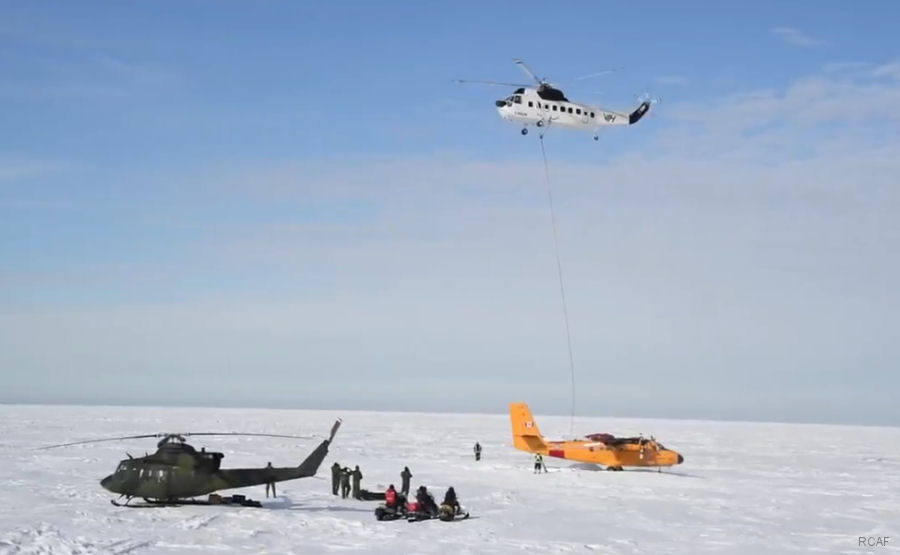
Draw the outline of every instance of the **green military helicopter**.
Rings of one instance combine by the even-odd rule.
[[[330,434],[298,467],[220,468],[223,453],[206,451],[204,447],[199,451],[184,441],[187,436],[220,436],[227,435],[309,439],[302,436],[258,433],[216,432],[161,433],[82,441],[41,447],[45,449],[98,442],[148,438],[162,438],[157,444],[157,452],[143,457],[131,457],[121,461],[114,473],[100,481],[101,486],[110,492],[119,494],[119,498],[110,502],[117,506],[140,507],[191,504],[211,504],[224,502],[220,496],[212,495],[205,501],[192,499],[221,490],[267,484],[313,476],[327,455],[329,446],[342,422],[339,418],[331,428]],[[259,502],[247,502],[243,496],[234,496],[230,499],[242,505],[260,506]],[[134,497],[143,498],[146,504],[128,504]],[[124,504],[117,500],[126,497]]]

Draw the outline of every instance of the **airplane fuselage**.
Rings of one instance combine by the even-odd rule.
[[[606,433],[580,439],[558,441],[545,439],[541,434],[528,405],[524,403],[510,403],[510,414],[514,447],[527,452],[557,458],[606,466],[611,469],[621,469],[625,467],[658,467],[678,465],[684,462],[683,456],[677,452],[666,448],[653,438],[636,437],[616,438]],[[608,436],[601,439],[598,435]]]

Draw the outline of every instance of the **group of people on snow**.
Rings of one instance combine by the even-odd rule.
[[[352,471],[347,467],[342,467],[337,461],[331,466],[332,478],[332,492],[334,496],[338,495],[338,489],[340,489],[342,499],[343,498],[353,497],[355,499],[361,499],[361,482],[363,475],[358,465]]]
[[[338,495],[339,488],[343,499],[350,497],[361,500],[361,481],[363,476],[358,465],[352,471],[347,467],[343,467],[336,461],[331,467],[332,475],[332,495]],[[394,484],[390,484],[385,493],[385,506],[392,508],[397,507],[406,502],[409,495],[411,478],[414,476],[406,465],[400,473],[401,481],[401,487],[399,491],[395,488]],[[438,514],[438,506],[431,494],[424,485],[419,487],[415,493],[415,499],[422,511],[434,515]],[[457,514],[461,510],[454,488],[450,487],[445,494],[443,503],[452,507]]]
[[[439,510],[432,494],[428,491],[426,486],[422,485],[417,490],[415,496],[415,500],[420,511],[432,515],[437,515]],[[406,501],[406,495],[401,492],[397,492],[393,484],[390,484],[385,493],[385,506],[389,508],[396,508]],[[461,508],[454,488],[451,485],[445,494],[442,504],[453,508],[454,514],[461,513]]]

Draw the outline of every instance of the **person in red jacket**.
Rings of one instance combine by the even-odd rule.
[[[385,505],[388,507],[395,507],[397,502],[397,493],[395,489],[393,484],[390,484],[388,488],[385,493]]]

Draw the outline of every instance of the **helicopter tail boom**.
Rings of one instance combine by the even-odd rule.
[[[204,493],[221,489],[244,487],[291,480],[307,477],[314,476],[327,455],[330,444],[342,422],[339,418],[332,427],[329,438],[322,441],[307,457],[298,467],[257,468],[249,469],[222,469],[218,474],[224,482],[223,484],[214,484],[213,488],[203,492]]]
[[[645,100],[629,115],[629,124],[634,124],[638,122],[649,110],[651,105],[651,101]]]
[[[298,470],[300,473],[300,477],[316,475],[315,474],[327,455],[330,444],[342,423],[341,418],[335,421],[332,427],[329,438],[325,440],[299,465]]]

